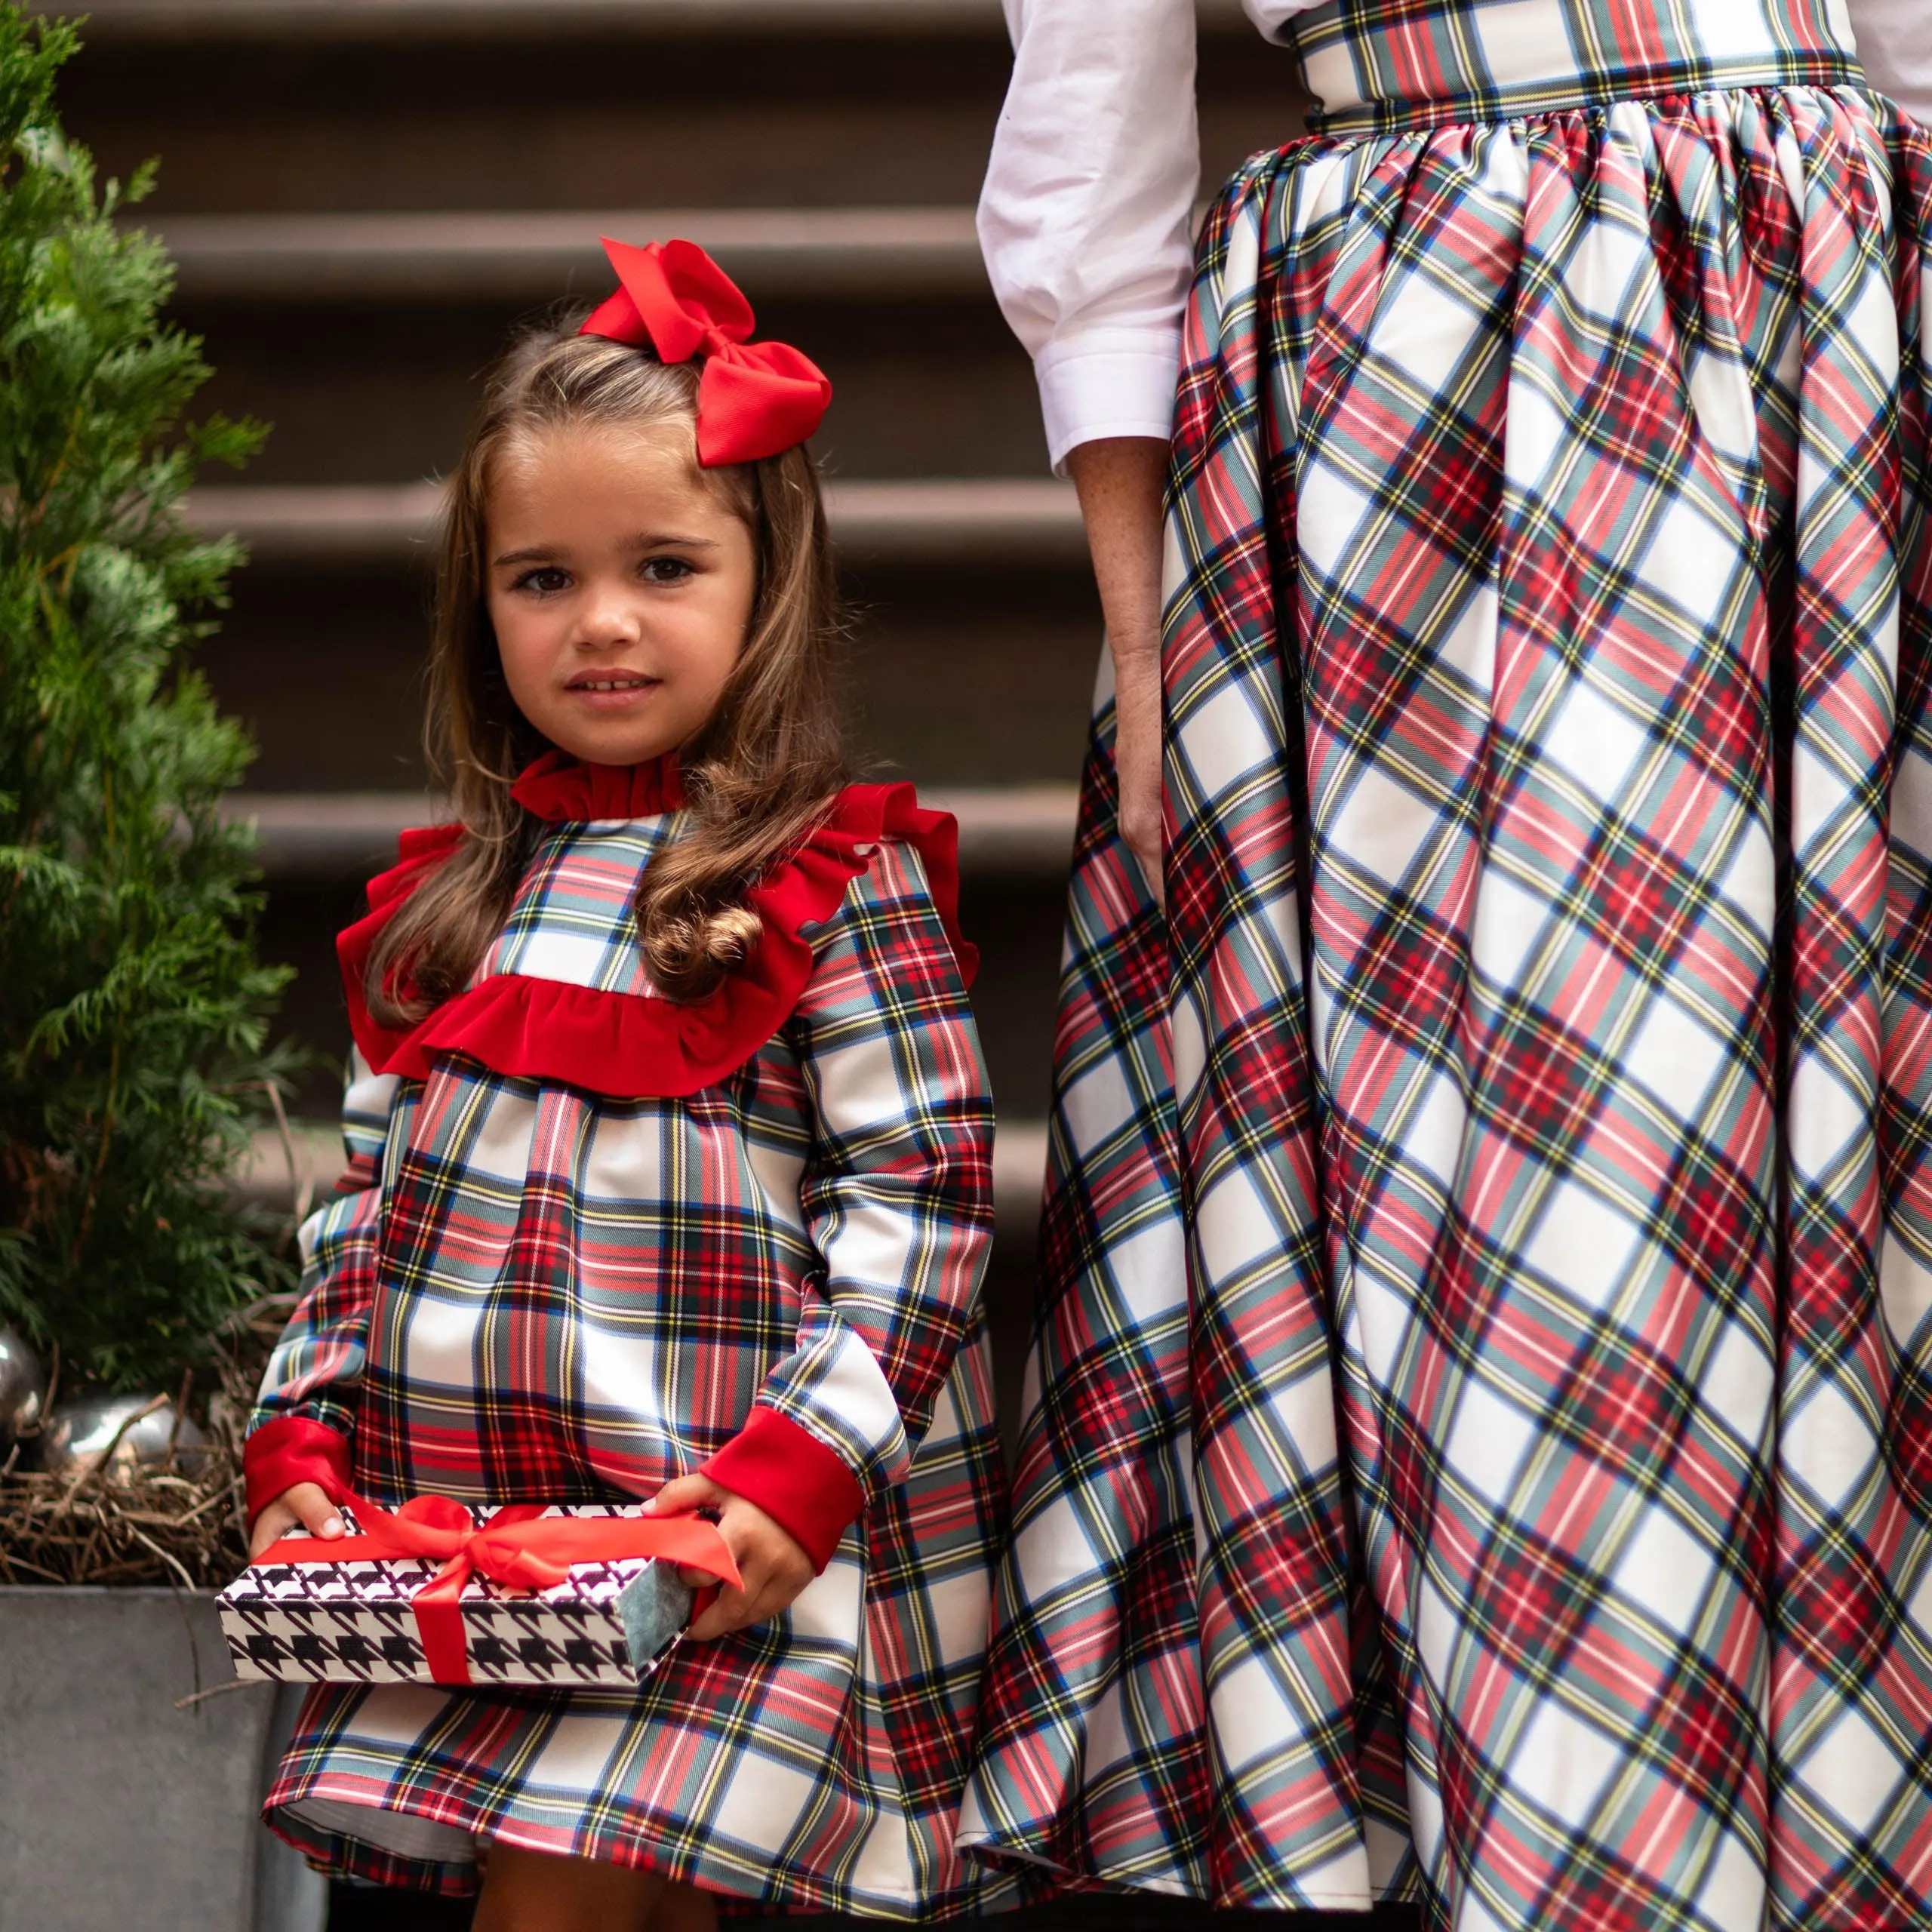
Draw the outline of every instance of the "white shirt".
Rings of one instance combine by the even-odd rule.
[[[1894,100],[1919,124],[1932,128],[1932,0],[1848,0],[1861,61],[1872,88]]]
[[[1058,473],[1070,448],[1101,437],[1168,435],[1178,371],[1181,312],[1192,272],[1193,217],[1200,171],[1195,118],[1194,0],[1003,0],[1016,60],[979,209],[978,230],[993,287],[1008,320],[1035,361],[1051,463]],[[1932,125],[1932,0],[1849,0],[1855,29],[1873,85]],[[1243,0],[1247,15],[1272,38],[1290,18],[1323,0]]]

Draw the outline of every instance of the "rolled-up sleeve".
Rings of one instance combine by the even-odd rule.
[[[1200,176],[1195,100],[1195,29],[1192,0],[1004,0],[1016,60],[979,209],[979,232],[991,280],[1006,318],[1035,361],[1051,463],[1057,472],[1072,447],[1101,437],[1168,435],[1180,360],[1180,317],[1192,268],[1192,215]]]

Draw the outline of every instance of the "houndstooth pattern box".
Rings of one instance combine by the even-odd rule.
[[[423,1594],[446,1570],[438,1556],[387,1556],[343,1560],[256,1562],[217,1596],[219,1620],[240,1679],[376,1684],[435,1683],[538,1687],[635,1687],[676,1642],[691,1614],[694,1595],[671,1561],[637,1555],[572,1563],[565,1580],[546,1588],[521,1591],[473,1572],[438,1603]],[[546,1509],[537,1520],[634,1518],[640,1512],[605,1506]],[[481,1510],[472,1519],[484,1528],[492,1512]],[[304,1540],[298,1531],[277,1548]],[[330,1541],[331,1552],[353,1546]]]

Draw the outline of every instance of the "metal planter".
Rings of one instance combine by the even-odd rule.
[[[209,1595],[161,1589],[0,1588],[0,1932],[322,1932],[326,1889],[297,1856],[260,1826],[257,1810],[300,1694],[258,1684],[196,1695],[231,1683],[232,1672]]]

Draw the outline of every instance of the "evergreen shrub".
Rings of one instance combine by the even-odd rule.
[[[225,1199],[224,1183],[278,1074],[266,1035],[285,974],[258,960],[252,834],[223,822],[219,808],[251,755],[242,731],[220,713],[187,656],[220,606],[236,546],[195,535],[181,515],[182,495],[204,463],[238,463],[260,444],[257,426],[181,414],[209,374],[197,340],[159,318],[173,277],[163,248],[115,219],[150,186],[151,166],[122,186],[98,180],[89,152],[63,136],[54,101],[55,75],[78,45],[71,29],[0,3],[0,1312],[59,1354],[63,1382],[172,1389],[237,1306],[283,1283],[272,1237]]]

